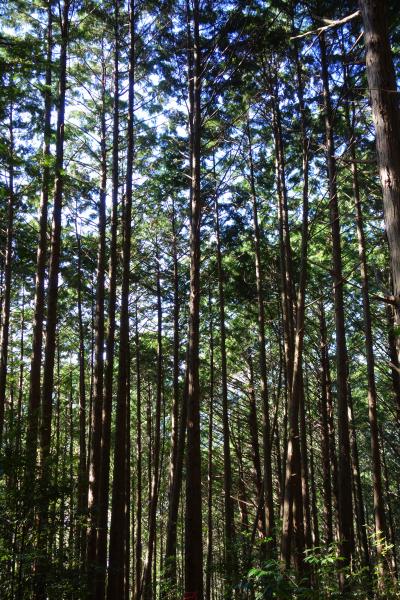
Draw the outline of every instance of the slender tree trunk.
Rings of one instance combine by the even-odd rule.
[[[320,313],[321,357],[322,380],[325,382],[326,390],[327,413],[328,425],[329,447],[329,462],[332,469],[331,478],[331,485],[334,511],[330,511],[335,515],[336,522],[335,533],[335,538],[339,540],[338,521],[339,512],[338,489],[338,466],[333,411],[332,388],[330,370],[330,359],[328,349],[327,331],[324,306],[321,300],[319,309]]]
[[[365,240],[356,155],[354,131],[351,125],[349,107],[346,101],[346,115],[349,131],[350,158],[353,183],[353,195],[356,221],[362,290],[363,310],[365,345],[367,368],[368,402],[368,411],[371,439],[372,474],[376,547],[379,566],[382,575],[383,562],[382,557],[383,546],[386,534],[386,522],[384,506],[382,479],[382,472],[380,452],[377,410],[377,395],[375,379],[375,360],[373,348],[372,320],[371,315],[369,293],[369,281]],[[345,71],[345,81],[347,81],[347,71]],[[381,577],[381,584],[384,582]]]
[[[177,524],[180,492],[181,486],[177,486],[177,479],[183,476],[178,474],[179,442],[179,418],[181,399],[179,380],[179,353],[180,345],[179,322],[180,307],[179,290],[179,270],[176,227],[175,206],[173,200],[172,213],[172,240],[173,262],[173,325],[174,329],[173,338],[173,401],[171,419],[171,444],[168,501],[168,519],[167,523],[164,577],[168,592],[175,593],[177,578],[176,550],[177,540]]]
[[[360,546],[362,554],[362,564],[370,570],[370,558],[367,534],[367,527],[365,513],[363,494],[360,474],[359,457],[356,430],[354,419],[354,414],[352,396],[349,389],[348,397],[349,403],[350,444],[351,452],[351,461],[354,490],[354,500],[356,521],[360,539]]]
[[[151,485],[148,546],[146,561],[143,574],[142,593],[143,600],[152,600],[152,561],[155,560],[156,521],[159,492],[160,462],[160,444],[161,440],[160,435],[163,379],[162,334],[162,312],[161,289],[160,272],[158,248],[157,249],[156,259],[157,263],[157,316],[158,320],[157,325],[157,384],[156,409],[154,426],[153,467],[153,471]]]
[[[40,403],[41,366],[42,358],[43,334],[43,325],[45,313],[45,287],[47,240],[48,209],[50,182],[50,168],[49,161],[50,157],[52,96],[51,88],[52,80],[52,56],[53,32],[52,0],[48,0],[47,7],[47,37],[44,106],[43,168],[41,186],[41,195],[39,211],[39,234],[36,263],[34,311],[32,342],[32,352],[30,368],[27,430],[26,434],[25,463],[26,467],[25,471],[26,489],[27,494],[32,494],[32,481],[35,477]]]
[[[256,401],[253,362],[250,351],[248,353],[248,361],[250,378],[249,393],[249,407],[248,418],[252,451],[252,459],[255,475],[255,480],[257,492],[257,505],[261,504],[263,496],[263,485],[261,465],[258,432],[258,421]],[[262,537],[266,537],[265,526],[265,511],[261,512],[260,519],[257,519],[258,525],[258,529]]]
[[[225,523],[225,582],[224,594],[226,598],[231,599],[236,578],[237,572],[235,550],[234,509],[232,498],[232,474],[229,431],[229,422],[227,368],[226,345],[225,306],[224,274],[222,260],[220,232],[220,223],[218,201],[217,195],[215,195],[215,227],[217,246],[217,268],[218,276],[220,335],[221,369],[222,407],[223,439],[223,472]],[[214,179],[215,177],[215,156],[214,159]]]
[[[400,366],[396,346],[394,307],[388,303],[386,309],[388,328],[388,340],[389,356],[391,368],[391,374],[393,394],[394,395],[395,407],[398,425],[400,426]]]
[[[89,581],[88,590],[90,599],[94,592],[94,586],[97,545],[97,527],[99,516],[99,486],[101,467],[100,461],[101,455],[101,439],[104,377],[104,341],[105,333],[104,314],[105,292],[106,246],[106,194],[107,172],[106,133],[105,98],[106,70],[103,58],[102,71],[102,92],[100,145],[101,157],[101,172],[98,211],[98,240],[94,329],[95,330],[94,341],[93,391],[90,415],[90,434],[88,480],[88,517],[87,556]]]
[[[249,148],[250,186],[253,214],[254,244],[256,278],[258,313],[258,328],[260,372],[263,424],[264,471],[263,475],[264,477],[265,525],[269,549],[273,551],[275,547],[275,524],[273,500],[272,473],[272,447],[270,433],[269,401],[267,383],[265,324],[263,289],[263,276],[261,262],[260,233],[258,218],[258,211],[255,184],[252,145],[250,129],[250,124],[247,122],[247,133]]]
[[[330,439],[328,416],[328,386],[327,373],[326,354],[327,350],[326,345],[326,331],[323,305],[321,300],[319,311],[320,331],[320,403],[322,438],[321,448],[322,460],[322,473],[325,525],[325,540],[327,547],[333,543],[333,523],[332,494]]]
[[[189,62],[190,136],[191,166],[191,186],[190,201],[191,205],[190,234],[190,290],[189,313],[188,359],[187,433],[185,542],[185,592],[197,593],[197,600],[203,600],[203,555],[202,532],[201,456],[200,439],[200,397],[199,372],[200,279],[200,235],[201,213],[201,169],[200,165],[201,151],[201,64],[199,27],[200,15],[200,0],[194,0],[192,12],[187,8],[189,22],[193,24],[193,45],[189,39],[189,51],[193,57],[193,69],[192,75]]]
[[[114,463],[112,491],[112,500],[108,570],[107,600],[124,597],[124,576],[125,527],[126,525],[125,508],[127,484],[126,477],[127,447],[126,441],[127,431],[127,408],[129,388],[129,305],[131,237],[132,201],[134,145],[134,51],[135,35],[134,26],[135,22],[134,5],[134,0],[130,0],[130,6],[129,23],[130,27],[128,119],[127,130],[127,161],[126,190],[123,217],[122,283],[121,298],[120,321],[119,366],[116,409]]]
[[[108,327],[106,341],[106,363],[104,371],[103,403],[101,425],[100,478],[98,492],[98,507],[96,567],[98,574],[95,596],[95,600],[104,600],[106,593],[105,583],[107,567],[107,543],[108,521],[110,465],[111,439],[111,425],[113,390],[114,355],[115,347],[116,313],[117,261],[118,196],[119,184],[119,64],[120,42],[120,0],[114,0],[114,78],[112,164],[112,196],[111,233],[109,267],[108,322]]]
[[[136,425],[137,429],[136,444],[137,457],[136,460],[136,493],[137,497],[136,514],[136,539],[135,558],[136,562],[135,573],[135,600],[139,600],[140,596],[141,579],[142,575],[142,428],[141,375],[140,352],[140,343],[138,325],[138,310],[136,305],[135,333],[136,355]]]
[[[206,574],[205,600],[211,600],[212,577],[213,559],[213,517],[212,513],[213,497],[213,438],[214,416],[214,342],[213,319],[212,311],[211,292],[209,298],[209,310],[210,362],[210,387],[209,410],[208,445],[208,483],[207,506],[207,543]]]
[[[79,458],[78,481],[78,500],[77,511],[80,523],[77,534],[78,539],[77,543],[79,560],[84,563],[86,551],[86,540],[85,529],[83,526],[83,520],[86,514],[87,508],[88,487],[87,468],[86,445],[86,393],[85,370],[84,330],[82,311],[82,278],[81,255],[81,243],[75,219],[76,236],[78,256],[78,314],[79,336]]]
[[[15,207],[14,186],[14,145],[13,104],[11,100],[9,116],[9,181],[8,188],[6,236],[4,270],[4,288],[1,310],[1,328],[0,351],[0,447],[1,449],[4,426],[6,392],[9,335],[10,331],[10,313],[11,291],[12,263],[14,216]],[[13,86],[11,78],[10,80],[10,89]]]
[[[63,167],[64,157],[64,128],[67,73],[67,52],[69,32],[69,18],[70,0],[64,0],[60,21],[61,35],[57,125],[56,151],[55,162],[55,185],[53,203],[53,214],[47,300],[46,342],[45,346],[41,411],[40,448],[41,469],[40,478],[40,501],[38,524],[38,537],[39,558],[35,574],[35,600],[41,600],[45,598],[46,578],[46,533],[49,501],[48,490],[50,479],[50,455],[51,427],[53,400],[54,366],[55,357],[58,296],[58,285],[61,242],[61,221],[64,179]]]
[[[354,538],[352,513],[350,450],[349,425],[348,417],[347,352],[345,330],[343,291],[342,260],[340,222],[337,187],[337,174],[333,128],[333,116],[330,95],[328,65],[325,39],[323,32],[319,37],[321,61],[324,103],[326,144],[332,244],[332,257],[336,342],[336,360],[338,428],[339,446],[338,481],[340,552],[343,559],[342,566],[346,567],[350,566],[354,548]],[[342,591],[346,592],[347,583],[341,571],[340,582]]]

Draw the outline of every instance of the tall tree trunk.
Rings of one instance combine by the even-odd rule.
[[[390,368],[392,382],[393,396],[394,396],[396,415],[398,424],[400,427],[400,365],[396,347],[395,322],[395,311],[392,305],[388,304],[386,308],[388,330],[388,344],[390,364],[391,370]]]
[[[64,159],[64,133],[65,105],[67,74],[67,52],[69,33],[69,18],[70,0],[64,0],[60,21],[61,39],[59,67],[59,81],[55,164],[55,183],[53,203],[53,214],[49,271],[47,297],[47,309],[46,340],[44,356],[43,383],[41,405],[40,448],[40,459],[41,463],[38,529],[38,539],[39,557],[35,575],[35,600],[41,600],[45,598],[46,578],[46,533],[49,501],[48,488],[50,481],[50,451],[53,398],[54,370],[58,299],[58,285],[61,242],[61,221],[64,179],[63,165]]]
[[[81,250],[81,242],[77,227],[77,220],[75,220],[76,237],[78,257],[78,284],[77,288],[78,300],[79,349],[79,457],[78,480],[78,487],[77,492],[78,496],[77,511],[80,523],[77,534],[78,539],[77,543],[79,560],[84,563],[86,551],[86,546],[85,531],[83,524],[87,509],[88,486],[86,448],[86,393],[85,370],[84,329],[82,311],[82,283]]]
[[[363,494],[360,471],[358,446],[357,442],[356,427],[354,420],[354,413],[352,396],[349,388],[348,396],[349,406],[350,440],[351,460],[354,490],[354,499],[356,523],[359,534],[362,557],[361,557],[363,566],[370,570],[370,558],[367,533],[367,527],[365,513]]]
[[[219,319],[221,363],[222,412],[223,434],[223,469],[225,532],[225,579],[224,596],[229,599],[232,597],[233,589],[236,579],[237,574],[235,550],[234,509],[232,498],[232,472],[230,446],[228,398],[226,343],[225,306],[224,273],[223,269],[221,248],[219,211],[217,194],[215,194],[215,227],[217,246],[217,263],[219,302]],[[214,180],[215,178],[215,157],[213,157],[214,165]]]
[[[386,533],[386,522],[384,506],[382,479],[382,470],[380,453],[377,408],[377,393],[375,379],[375,360],[373,348],[372,320],[371,316],[369,292],[369,282],[365,238],[356,155],[354,129],[351,122],[348,102],[346,102],[346,116],[349,132],[349,146],[351,166],[354,204],[358,243],[358,249],[362,290],[364,328],[366,359],[367,367],[368,403],[368,413],[371,437],[372,474],[376,549],[380,572],[381,576],[384,564],[382,560],[382,554]],[[347,70],[345,70],[345,80],[347,84]]]
[[[180,390],[179,379],[180,338],[179,327],[180,302],[179,295],[179,271],[177,239],[175,205],[173,199],[172,212],[172,241],[173,263],[173,375],[173,393],[171,423],[171,443],[168,498],[168,516],[166,532],[164,579],[169,591],[175,590],[177,578],[176,568],[177,523],[181,485],[177,486],[177,479],[183,476],[178,474],[179,450],[179,416],[182,411]]]
[[[189,52],[193,57],[193,68],[191,72],[189,59],[190,141],[191,162],[190,221],[190,290],[189,313],[188,359],[187,433],[185,542],[185,593],[197,593],[197,600],[203,600],[203,564],[202,519],[201,460],[200,435],[200,397],[199,372],[200,279],[200,236],[201,214],[201,169],[200,165],[201,151],[201,63],[199,26],[200,16],[200,0],[194,0],[192,12],[187,1],[188,20],[193,26],[193,45],[189,39]]]
[[[100,470],[100,478],[98,492],[98,508],[96,566],[98,573],[95,596],[96,600],[104,600],[106,592],[107,546],[110,466],[111,438],[111,425],[113,390],[114,355],[115,345],[116,313],[117,263],[118,197],[119,183],[119,65],[120,43],[120,0],[114,0],[114,74],[113,107],[112,170],[112,192],[111,233],[109,267],[108,324],[106,343],[106,363],[104,371],[104,381],[101,431]]]
[[[104,373],[104,348],[105,326],[104,320],[106,252],[106,196],[107,174],[106,127],[105,102],[106,70],[103,57],[102,69],[101,112],[100,118],[101,122],[100,131],[101,172],[98,209],[98,239],[94,328],[95,332],[94,339],[93,391],[90,418],[90,427],[88,499],[88,515],[89,519],[88,528],[87,551],[88,573],[90,582],[88,588],[89,598],[94,594],[95,588],[93,584],[96,577],[95,573],[97,545],[97,528],[99,516],[99,490],[101,466],[100,460],[101,454],[102,420]]]
[[[213,517],[212,513],[213,497],[213,438],[214,416],[214,337],[211,292],[210,290],[209,299],[209,332],[210,340],[209,344],[210,352],[210,379],[209,384],[210,388],[209,409],[208,438],[208,476],[207,511],[207,544],[205,600],[211,600],[212,577],[213,559]]]
[[[320,334],[320,405],[322,438],[321,443],[322,465],[323,496],[324,500],[325,530],[325,540],[327,547],[333,543],[333,520],[332,497],[331,463],[330,442],[330,436],[328,414],[328,391],[327,362],[326,331],[324,311],[322,301],[319,308]]]
[[[249,389],[249,408],[248,417],[252,454],[252,460],[254,469],[257,494],[257,506],[261,504],[263,496],[263,483],[261,465],[258,432],[258,419],[256,401],[253,362],[250,350],[249,350],[248,354],[249,376],[250,374]],[[265,511],[263,511],[258,520],[257,518],[258,529],[262,537],[266,537],[265,526]]]
[[[43,334],[43,325],[45,313],[45,287],[47,240],[48,209],[50,182],[50,167],[49,160],[51,153],[50,145],[51,141],[52,81],[52,61],[53,27],[52,0],[48,0],[47,7],[47,37],[44,103],[44,116],[43,165],[39,214],[39,234],[36,263],[35,285],[34,314],[32,338],[32,352],[30,368],[27,430],[26,435],[25,458],[25,470],[26,490],[27,494],[32,495],[32,481],[35,477],[40,403],[41,366],[42,358]]]
[[[267,382],[265,324],[265,320],[263,290],[263,276],[261,262],[260,233],[259,226],[257,201],[255,184],[252,145],[250,125],[247,121],[247,135],[249,147],[250,188],[253,213],[254,245],[258,314],[259,361],[260,363],[260,375],[262,406],[263,424],[264,475],[265,526],[268,543],[268,547],[272,552],[275,547],[275,522],[273,500],[272,473],[272,449],[270,427],[269,404]]]
[[[396,78],[390,45],[387,21],[387,0],[359,0],[364,29],[364,37],[366,52],[366,69],[373,117],[376,133],[377,158],[383,194],[384,216],[389,247],[393,285],[396,307],[395,314],[396,324],[400,326],[400,140],[398,133],[400,126],[400,109],[398,101]],[[400,339],[397,335],[397,352],[400,357]]]
[[[8,168],[9,175],[6,226],[6,233],[4,269],[4,288],[1,310],[1,328],[0,351],[0,447],[1,449],[4,425],[6,394],[9,336],[10,330],[10,313],[11,291],[12,263],[13,237],[15,204],[14,189],[14,126],[13,103],[11,100],[9,115],[9,163]],[[13,85],[11,77],[10,84],[11,94]]]
[[[136,523],[135,570],[135,600],[139,600],[140,598],[142,571],[142,413],[141,374],[140,351],[140,343],[138,325],[138,310],[136,304],[135,332],[136,358],[136,451]]]
[[[143,600],[152,600],[152,570],[153,560],[156,561],[155,550],[157,515],[157,511],[159,492],[160,464],[160,436],[162,397],[163,389],[163,375],[162,338],[162,309],[161,292],[160,269],[160,259],[157,247],[156,259],[157,265],[157,339],[157,382],[156,405],[154,428],[153,465],[153,471],[151,485],[149,522],[149,532],[147,556],[143,574],[142,594]]]
[[[127,163],[125,199],[123,215],[122,282],[120,317],[119,364],[115,428],[114,467],[113,474],[109,556],[108,570],[107,600],[124,597],[124,566],[125,534],[126,518],[125,520],[127,446],[126,442],[127,424],[127,405],[128,401],[130,368],[129,361],[129,305],[131,237],[132,201],[134,145],[134,95],[135,25],[134,0],[131,0],[129,17],[130,37],[129,62],[127,144]]]
[[[290,558],[290,514],[292,497],[298,498],[296,512],[299,522],[295,524],[297,541],[297,561],[302,571],[303,534],[299,520],[302,514],[297,514],[300,506],[298,475],[293,479],[295,463],[300,461],[296,456],[300,452],[301,462],[302,497],[305,513],[305,542],[309,548],[311,544],[311,521],[309,495],[306,423],[305,418],[303,368],[302,363],[303,351],[306,285],[307,279],[308,233],[309,193],[309,141],[307,131],[303,79],[297,44],[295,44],[295,56],[297,79],[297,93],[299,102],[301,126],[303,190],[302,195],[303,203],[300,276],[297,294],[295,327],[293,345],[292,379],[290,379],[290,363],[287,368],[290,386],[289,399],[289,422],[290,434],[287,455],[283,520],[282,555],[287,565]],[[288,223],[288,212],[284,178],[283,146],[278,98],[274,102],[277,155],[283,198],[283,207],[281,211],[284,215],[282,228],[285,233],[284,243],[285,249],[286,279],[286,287],[289,301],[291,296],[292,280],[291,253]],[[298,422],[300,408],[300,450],[298,439]],[[297,488],[297,492],[293,493],[292,488]],[[293,303],[289,302],[289,310]]]
[[[354,551],[354,537],[352,513],[350,446],[348,414],[347,379],[347,349],[346,345],[343,289],[341,238],[337,186],[337,174],[333,128],[333,115],[330,96],[328,64],[325,39],[323,32],[319,37],[323,88],[327,163],[331,226],[332,246],[332,258],[336,343],[336,366],[338,429],[339,445],[338,482],[340,553],[343,558],[342,564],[344,568],[351,564],[351,558]],[[341,588],[344,592],[347,585],[343,572],[341,572],[340,579]]]
[[[335,539],[339,540],[338,521],[339,511],[338,488],[338,467],[335,432],[333,411],[332,387],[330,369],[330,359],[328,349],[327,331],[325,313],[323,302],[321,301],[319,306],[320,334],[321,362],[322,376],[321,380],[325,382],[326,390],[327,415],[328,423],[329,449],[329,460],[332,471],[331,478],[331,485],[334,511],[330,510],[334,513],[336,522],[335,533]]]

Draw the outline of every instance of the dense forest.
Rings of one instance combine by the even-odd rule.
[[[0,595],[3,600],[225,600],[370,598],[400,598],[400,93],[396,90],[400,63],[400,10],[396,0],[3,0],[0,9]]]

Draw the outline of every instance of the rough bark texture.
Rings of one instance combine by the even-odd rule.
[[[364,30],[364,39],[366,51],[366,67],[372,112],[376,133],[377,159],[383,194],[384,214],[386,230],[389,246],[394,295],[396,300],[396,323],[400,325],[400,138],[398,134],[400,127],[400,111],[398,99],[396,80],[390,44],[387,21],[387,0],[359,0]],[[397,352],[400,353],[400,344],[398,335],[397,340]]]

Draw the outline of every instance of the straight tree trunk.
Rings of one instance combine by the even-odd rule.
[[[107,172],[106,131],[105,99],[106,71],[103,57],[102,72],[102,92],[100,144],[101,158],[101,172],[98,211],[98,238],[95,309],[94,326],[95,333],[94,338],[93,390],[90,417],[90,434],[88,480],[88,521],[87,552],[88,572],[89,578],[96,579],[94,571],[96,563],[97,541],[97,527],[99,515],[99,485],[101,466],[100,462],[104,374],[104,339],[105,335],[104,312],[105,290],[106,248],[106,194]],[[94,592],[94,585],[88,585],[89,598]]]
[[[364,39],[366,51],[366,69],[373,117],[376,133],[376,144],[378,165],[382,188],[385,224],[389,247],[394,296],[396,304],[395,317],[396,324],[400,326],[400,138],[398,134],[400,127],[400,110],[399,106],[395,72],[390,44],[387,20],[387,0],[359,0],[364,30]],[[397,352],[400,357],[400,341],[397,335]]]
[[[213,517],[212,513],[213,497],[213,437],[214,415],[214,336],[212,311],[211,292],[210,290],[209,301],[209,310],[210,362],[210,387],[209,410],[208,445],[208,483],[207,506],[207,544],[205,600],[211,600],[212,579],[213,557]]]
[[[263,290],[263,276],[261,262],[260,233],[259,227],[257,202],[255,186],[252,144],[250,129],[250,124],[247,122],[247,135],[249,147],[250,189],[253,213],[254,247],[257,294],[258,316],[259,356],[263,423],[264,476],[264,500],[266,539],[268,542],[269,554],[275,550],[275,522],[273,500],[272,473],[272,447],[270,433],[269,401],[267,384],[265,324],[265,320]]]
[[[129,378],[130,374],[129,355],[129,306],[132,200],[134,144],[134,95],[135,25],[134,0],[131,0],[129,17],[130,37],[129,62],[127,143],[127,161],[126,188],[123,218],[122,281],[120,319],[119,368],[116,409],[115,432],[114,463],[112,491],[112,498],[108,571],[107,599],[123,598],[125,578],[124,567],[125,537],[126,520],[125,515],[126,491],[128,483],[126,479],[127,447],[127,404],[129,400]]]
[[[1,449],[4,426],[6,391],[10,323],[11,282],[12,272],[12,257],[15,202],[14,191],[14,143],[13,104],[11,100],[9,116],[9,176],[7,208],[7,216],[4,271],[4,288],[1,310],[1,328],[0,351],[0,447]],[[10,89],[13,86],[11,77],[10,82]]]
[[[59,69],[59,79],[55,168],[55,183],[53,203],[53,217],[51,234],[49,275],[48,279],[47,304],[46,342],[44,356],[43,381],[41,403],[40,452],[41,469],[40,476],[40,489],[38,525],[38,538],[39,558],[35,574],[35,587],[34,596],[35,600],[44,600],[46,593],[46,558],[48,509],[49,505],[48,487],[50,482],[50,453],[52,410],[53,406],[54,369],[56,342],[57,312],[58,304],[58,285],[61,243],[61,223],[64,177],[63,169],[64,157],[64,129],[67,74],[67,55],[69,32],[69,18],[70,0],[64,0],[60,21],[61,39]]]
[[[333,543],[333,525],[332,492],[330,438],[328,415],[328,384],[326,354],[327,350],[326,345],[326,329],[323,305],[321,300],[319,310],[320,332],[320,403],[322,439],[321,442],[322,466],[323,495],[324,501],[325,531],[325,542],[328,547]]]
[[[27,426],[25,452],[25,470],[26,490],[27,494],[32,495],[32,481],[35,477],[37,452],[40,399],[41,370],[43,337],[43,326],[45,314],[45,288],[47,241],[48,210],[50,181],[51,177],[49,161],[50,157],[52,96],[51,88],[52,80],[52,59],[53,31],[52,0],[48,0],[47,7],[46,69],[45,76],[44,109],[43,169],[42,173],[40,205],[39,210],[39,234],[36,263],[33,331],[32,336],[32,351],[30,369]]]
[[[95,600],[103,600],[106,595],[107,545],[109,495],[112,405],[116,318],[117,261],[118,198],[119,182],[119,66],[120,42],[120,0],[114,0],[114,62],[113,117],[112,168],[112,192],[111,233],[109,267],[108,314],[108,326],[106,340],[106,362],[104,370],[104,381],[101,425],[100,476],[98,491],[98,510],[96,556],[96,569],[98,573],[97,581],[93,582],[95,586]]]
[[[340,544],[340,553],[343,559],[342,567],[349,567],[354,550],[354,535],[352,517],[350,446],[348,413],[347,356],[343,293],[342,258],[339,207],[338,208],[337,174],[333,126],[333,114],[331,104],[327,55],[325,39],[323,33],[319,36],[323,89],[327,164],[329,193],[332,246],[332,262],[334,293],[334,302],[336,341],[336,366],[339,451],[338,477],[339,522]],[[341,571],[340,582],[342,591],[346,592],[347,583]]]
[[[354,206],[357,231],[359,260],[362,289],[364,332],[367,369],[368,401],[368,413],[371,437],[372,476],[375,530],[375,539],[379,569],[381,575],[384,564],[382,560],[382,554],[386,533],[386,523],[383,494],[381,458],[380,453],[377,408],[377,394],[375,378],[375,360],[373,348],[372,320],[371,316],[369,292],[369,282],[365,239],[356,154],[354,130],[351,125],[350,113],[347,101],[346,103],[346,115],[349,131],[349,144],[353,189]],[[381,576],[381,585],[384,583]],[[347,81],[347,71],[345,77]]]
[[[156,561],[155,545],[156,541],[157,511],[159,492],[160,464],[160,449],[161,439],[160,434],[163,385],[163,367],[162,344],[162,309],[159,253],[157,248],[156,258],[157,266],[157,323],[157,383],[156,406],[154,429],[153,462],[153,469],[151,486],[149,522],[149,532],[147,556],[143,574],[142,593],[143,600],[152,600],[152,570],[153,560]]]
[[[201,169],[200,165],[201,151],[201,59],[199,26],[200,18],[200,0],[194,0],[192,12],[187,2],[188,21],[193,25],[193,34],[189,40],[189,52],[192,56],[193,70],[189,62],[190,138],[191,165],[190,216],[190,289],[189,312],[187,423],[186,482],[185,547],[185,593],[197,593],[197,600],[203,600],[203,563],[202,518],[201,459],[200,434],[200,405],[199,360],[200,288],[200,236],[201,214]]]
[[[136,532],[135,561],[135,600],[139,600],[140,596],[142,575],[142,486],[142,413],[141,374],[140,351],[140,342],[138,326],[138,309],[136,304],[135,334],[136,356],[136,425],[137,429],[136,434],[136,450],[137,454],[136,459]]]
[[[175,205],[173,199],[172,214],[172,241],[173,263],[173,325],[174,329],[173,336],[173,401],[171,419],[171,444],[168,501],[168,516],[166,536],[164,579],[168,589],[167,593],[175,593],[177,578],[176,550],[177,542],[177,525],[180,493],[181,485],[177,486],[177,478],[182,479],[182,473],[178,474],[179,450],[179,415],[182,410],[182,405],[180,411],[181,395],[179,381],[179,357],[180,343],[179,320],[180,310],[179,287],[179,271],[176,224]]]
[[[82,524],[86,514],[87,508],[88,488],[87,467],[86,444],[86,393],[85,370],[84,330],[82,311],[82,287],[81,244],[80,237],[77,228],[77,221],[75,220],[76,237],[78,256],[78,315],[79,337],[79,457],[78,480],[78,499],[77,512]],[[77,543],[79,560],[84,563],[86,552],[86,538],[84,526],[80,525],[77,534],[78,539]]]
[[[220,223],[218,201],[217,195],[215,195],[215,227],[217,246],[217,259],[219,318],[221,365],[222,412],[223,434],[223,471],[225,526],[225,578],[224,597],[231,599],[236,578],[237,572],[235,549],[234,508],[232,498],[232,472],[230,446],[229,421],[227,368],[226,345],[225,306],[224,274],[222,260],[220,232]],[[214,159],[214,179],[215,177],[215,156]]]
[[[367,528],[361,479],[359,461],[359,456],[356,429],[354,418],[354,414],[352,396],[349,389],[348,397],[349,403],[350,442],[351,456],[351,461],[354,490],[354,499],[356,523],[359,534],[362,557],[361,557],[363,566],[370,570],[370,557],[367,533]]]
[[[260,453],[258,434],[258,421],[256,401],[253,362],[253,360],[249,349],[248,356],[248,361],[250,378],[249,387],[249,407],[248,418],[250,434],[250,438],[252,451],[252,460],[254,469],[257,494],[257,506],[261,504],[263,496],[263,483],[261,466]],[[265,511],[263,511],[258,520],[258,529],[262,537],[266,537],[265,526]]]

